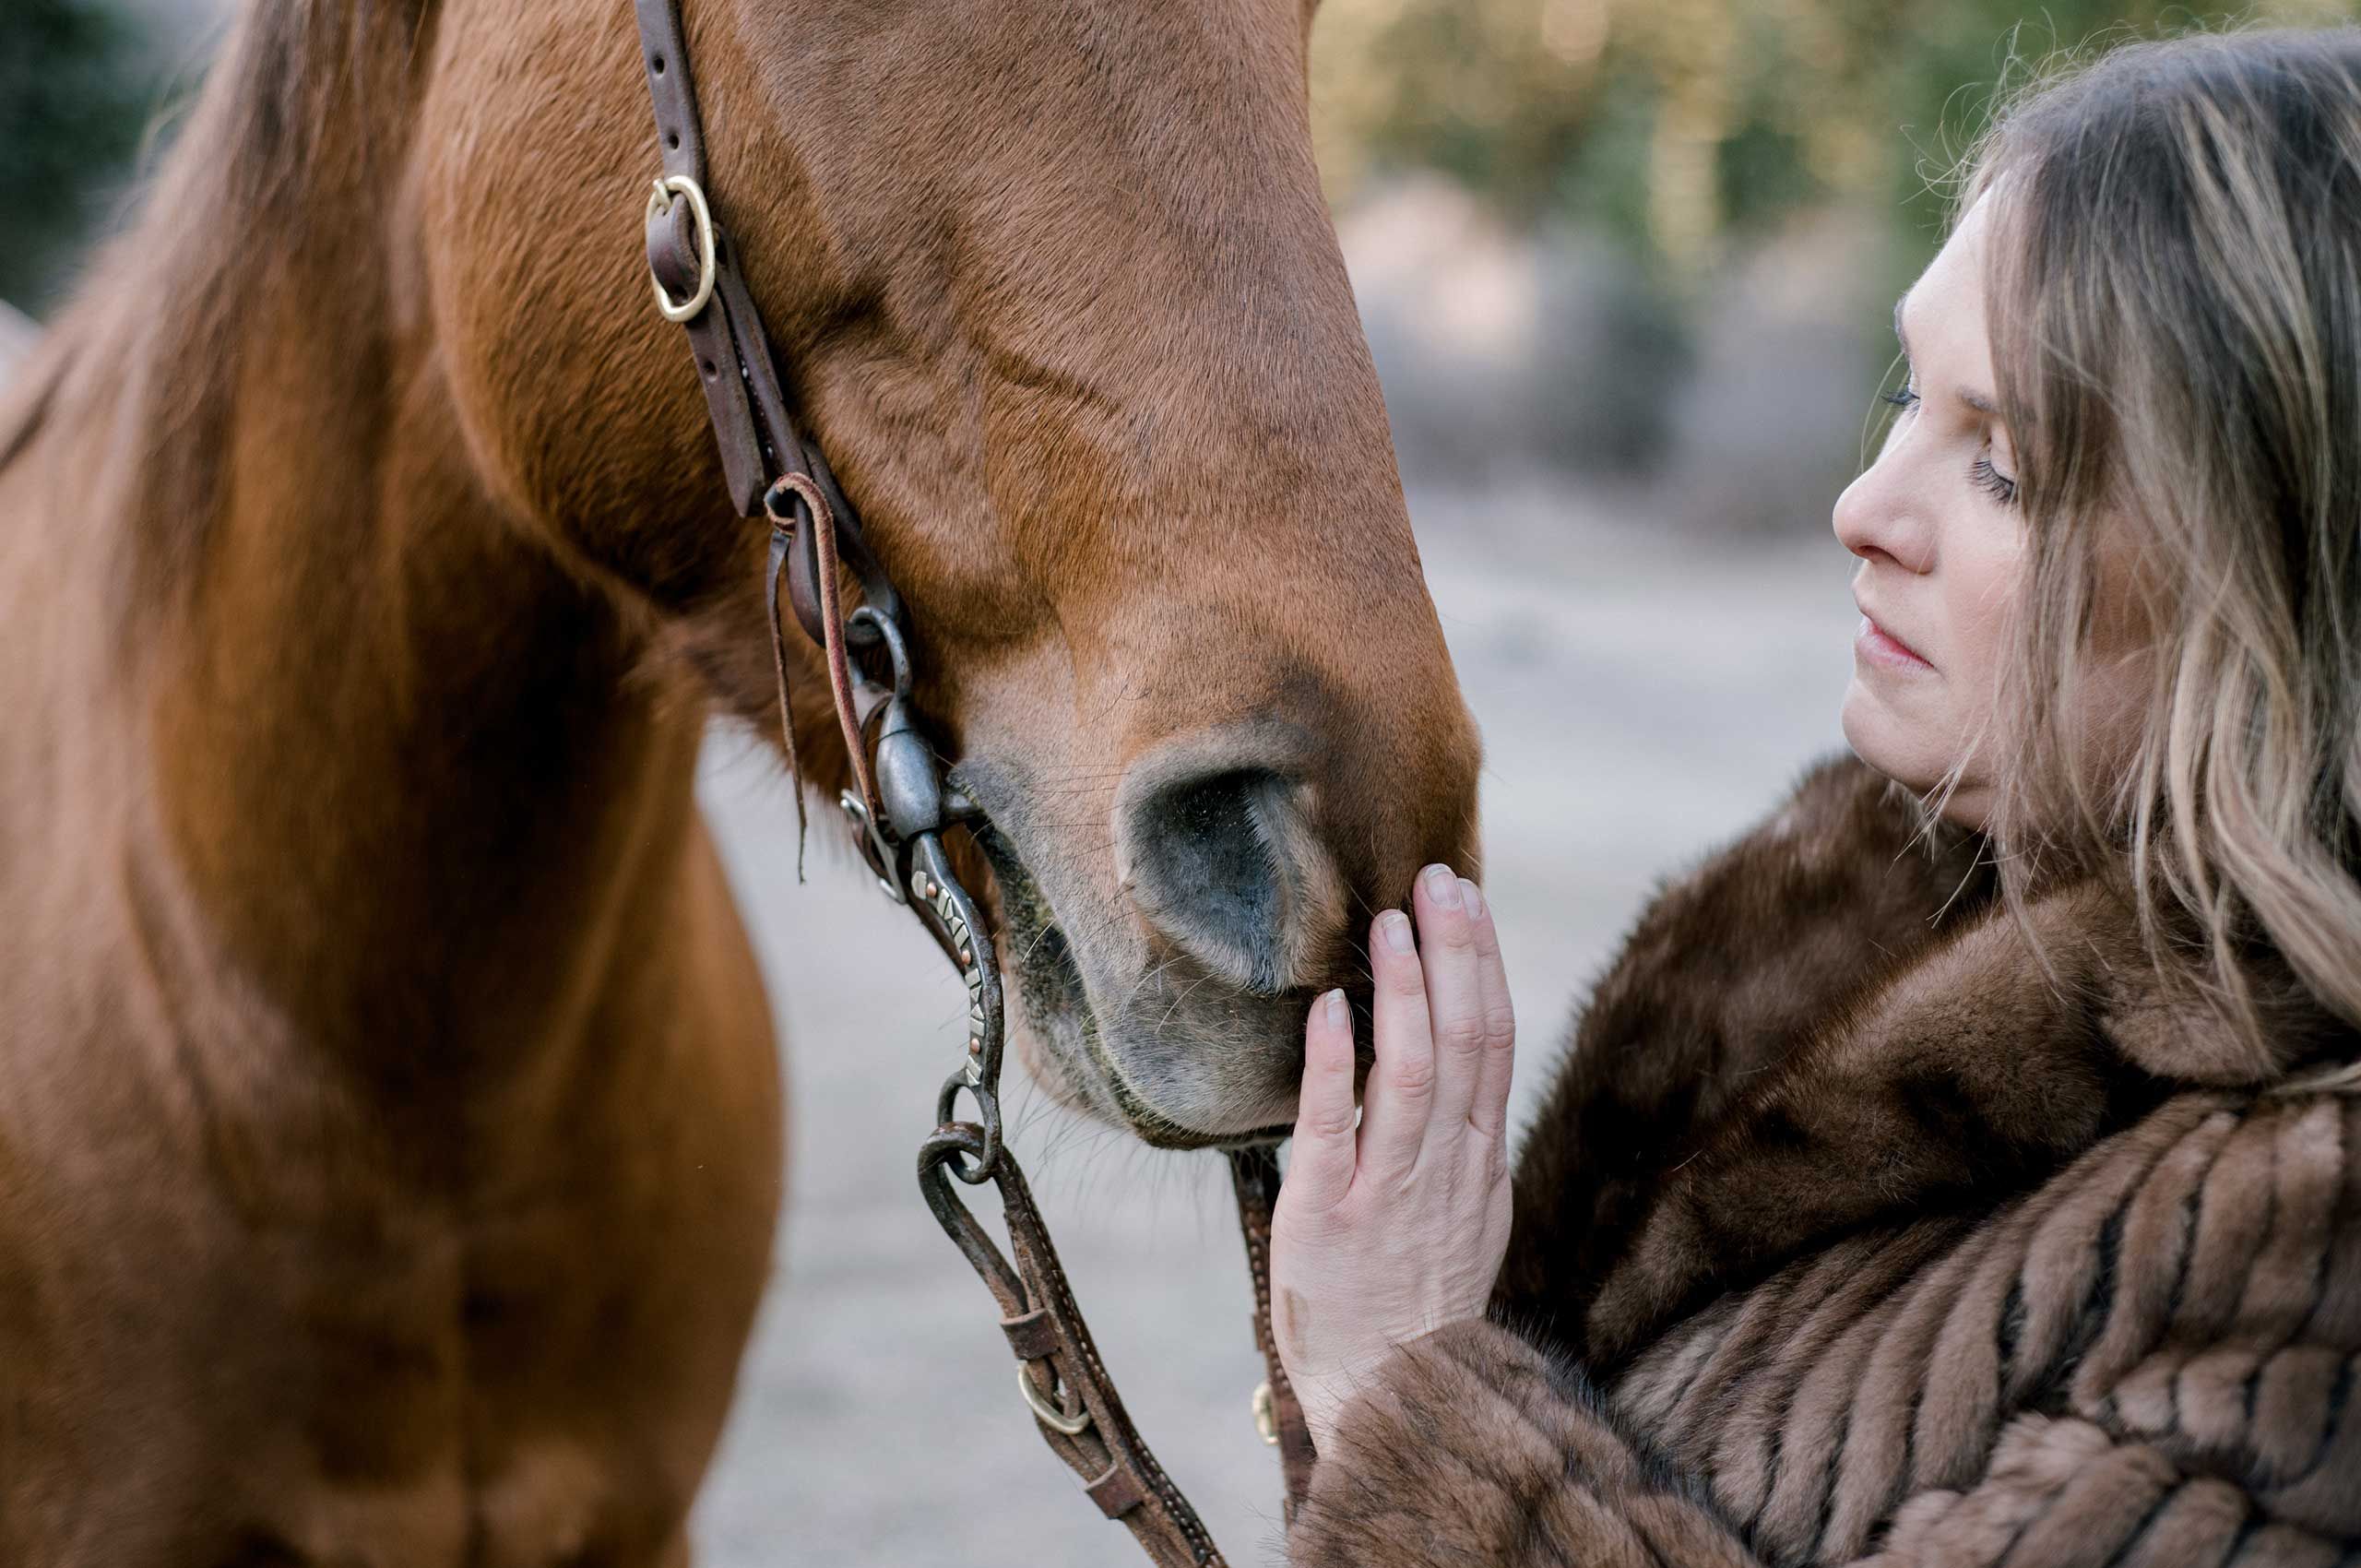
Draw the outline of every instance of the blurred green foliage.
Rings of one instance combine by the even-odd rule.
[[[1928,184],[1958,154],[2011,65],[2106,39],[2247,20],[2310,24],[2355,18],[2361,0],[2261,0],[2235,16],[2147,0],[1326,0],[1316,24],[1312,62],[1314,126],[1331,190],[1341,201],[1387,172],[1439,170],[1481,193],[1513,220],[1567,218],[1627,242],[1678,280],[1704,274],[1735,241],[1806,208],[1843,204],[1886,210],[1897,237],[1896,265],[1915,270],[1934,241],[1942,204]],[[122,186],[156,95],[148,39],[107,0],[4,0],[0,18],[0,298],[34,305],[52,291]]]
[[[1901,239],[1897,261],[1915,270],[1934,241],[1943,205],[1928,185],[1964,148],[2011,65],[2098,41],[2240,21],[2312,23],[2351,19],[2354,0],[2266,0],[2234,18],[2145,0],[1328,0],[1314,34],[1314,121],[1333,193],[1343,198],[1373,174],[1412,168],[1442,169],[1486,193],[1513,217],[1563,216],[1597,226],[1650,253],[1678,276],[1703,273],[1731,242],[1808,207],[1846,204],[1887,209]]]
[[[89,230],[119,195],[138,145],[151,95],[141,37],[125,18],[97,0],[5,0],[0,5],[0,299],[32,309],[48,297],[89,238]]]

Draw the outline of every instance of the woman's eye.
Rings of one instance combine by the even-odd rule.
[[[1973,481],[2004,505],[2012,505],[2017,497],[2018,486],[2016,480],[2000,473],[1994,468],[1987,454],[1975,458],[1971,466],[1971,475]]]
[[[1916,405],[1919,400],[1919,395],[1914,386],[1906,383],[1903,386],[1893,391],[1881,394],[1881,400],[1899,409],[1907,410]]]

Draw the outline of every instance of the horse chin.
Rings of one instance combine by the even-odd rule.
[[[1031,1075],[1054,1099],[1077,1113],[1124,1129],[1154,1147],[1190,1149],[1252,1145],[1285,1135],[1295,1113],[1292,1077],[1254,1071],[1247,1076],[1269,1080],[1259,1087],[1222,1081],[1221,1062],[1286,1055],[1292,1051],[1292,1033],[1258,1051],[1252,1027],[1225,1028],[1219,1039],[1194,1039],[1199,1028],[1176,1006],[1166,1007],[1157,1027],[1142,1029],[1143,1004],[1173,989],[1169,984],[1132,987],[1134,1004],[1120,1010],[1112,1025],[1095,1005],[1074,946],[1035,877],[1005,836],[987,826],[977,838],[992,873],[1012,1041]],[[1299,1009],[1278,1009],[1273,1022],[1300,1015]]]

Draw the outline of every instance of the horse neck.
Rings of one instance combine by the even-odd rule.
[[[177,232],[204,208],[208,101],[106,279],[62,324],[44,436],[17,460],[45,463],[73,498],[80,598],[112,631],[77,695],[148,782],[120,834],[125,861],[160,863],[129,879],[138,897],[178,901],[172,925],[198,932],[219,964],[271,999],[299,1037],[350,1051],[480,1057],[550,1037],[555,1017],[593,1006],[600,966],[666,903],[695,834],[691,783],[703,704],[646,659],[646,633],[621,595],[587,582],[478,482],[441,374],[411,259],[387,249],[394,158],[321,156],[340,170],[248,239]]]
[[[192,892],[248,968],[268,965],[270,990],[298,1004],[313,1032],[362,1051],[439,1046],[472,1062],[548,1036],[554,1016],[591,1003],[584,990],[625,922],[651,919],[693,831],[692,780],[702,703],[645,663],[644,642],[614,600],[572,576],[440,459],[461,447],[426,395],[370,438],[351,388],[325,362],[278,380],[289,401],[231,439],[262,445],[261,474],[241,481],[146,661],[159,824]],[[303,416],[323,427],[319,438],[291,445],[284,423]]]

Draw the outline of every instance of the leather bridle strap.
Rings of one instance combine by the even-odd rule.
[[[1229,1161],[1254,1296],[1253,1333],[1266,1367],[1266,1382],[1255,1394],[1255,1418],[1265,1442],[1279,1448],[1285,1493],[1282,1523],[1290,1527],[1308,1491],[1316,1453],[1306,1419],[1278,1354],[1274,1327],[1270,1261],[1272,1226],[1282,1181],[1275,1145],[1258,1145],[1231,1151]]]
[[[702,129],[681,20],[673,0],[635,0],[645,69],[658,128],[661,164],[660,200],[650,202],[647,224],[647,262],[694,348],[732,505],[742,516],[756,516],[775,473],[802,469],[804,458],[791,429],[759,430],[751,396],[757,384],[777,394],[776,368],[759,315],[748,308],[742,320],[731,318],[730,305],[747,296],[722,288],[722,280],[739,276],[733,248],[709,210]]]
[[[709,193],[700,117],[677,0],[634,0],[664,171],[647,207],[646,251],[658,308],[689,334],[731,503],[742,516],[767,516],[772,526],[764,588],[785,743],[797,785],[800,873],[805,813],[789,687],[783,599],[806,636],[825,651],[835,709],[860,792],[844,802],[861,826],[861,849],[889,896],[910,906],[965,978],[970,996],[968,1055],[938,1097],[937,1128],[922,1146],[919,1175],[930,1206],[997,1298],[1025,1396],[1050,1448],[1075,1470],[1104,1514],[1125,1524],[1161,1568],[1217,1568],[1224,1562],[1198,1516],[1137,1435],[1100,1360],[1015,1160],[1002,1143],[997,1091],[1003,1014],[995,960],[974,903],[958,883],[940,835],[955,817],[936,755],[915,729],[910,667],[899,601],[819,450],[798,436],[771,342]],[[1257,1400],[1258,1422],[1281,1448],[1290,1522],[1309,1474],[1312,1448],[1272,1340],[1268,1264],[1272,1206],[1279,1187],[1275,1154],[1266,1146],[1231,1156],[1256,1304],[1255,1334],[1271,1376]],[[954,1182],[999,1188],[1014,1258],[1003,1257],[955,1192]],[[862,604],[848,616],[840,601],[840,561],[861,581]],[[891,671],[882,689],[853,663],[861,652]],[[953,1119],[961,1094],[976,1099],[979,1122]]]
[[[1003,1256],[973,1212],[955,1197],[952,1173],[981,1154],[981,1141],[967,1123],[945,1123],[922,1144],[919,1161],[921,1188],[940,1222],[990,1289],[1000,1309],[1002,1329],[1018,1363],[1020,1389],[1048,1445],[1081,1479],[1086,1493],[1106,1516],[1124,1524],[1157,1568],[1226,1568],[1226,1562],[1199,1516],[1140,1438],[1097,1351],[1023,1175],[1004,1147],[991,1168],[990,1181],[999,1191],[1010,1249]]]
[[[656,184],[646,212],[646,251],[660,309],[684,327],[693,349],[731,504],[742,517],[769,516],[775,529],[766,596],[790,768],[799,764],[784,683],[787,662],[779,607],[782,588],[808,637],[826,651],[835,704],[861,798],[875,820],[884,811],[852,696],[845,620],[836,604],[840,555],[862,580],[865,601],[889,616],[899,611],[889,581],[865,544],[857,514],[842,495],[816,449],[805,446],[795,427],[764,321],[748,291],[728,231],[713,209],[693,75],[676,0],[634,0],[646,76],[655,113],[663,176]],[[799,863],[805,815],[799,790]]]

